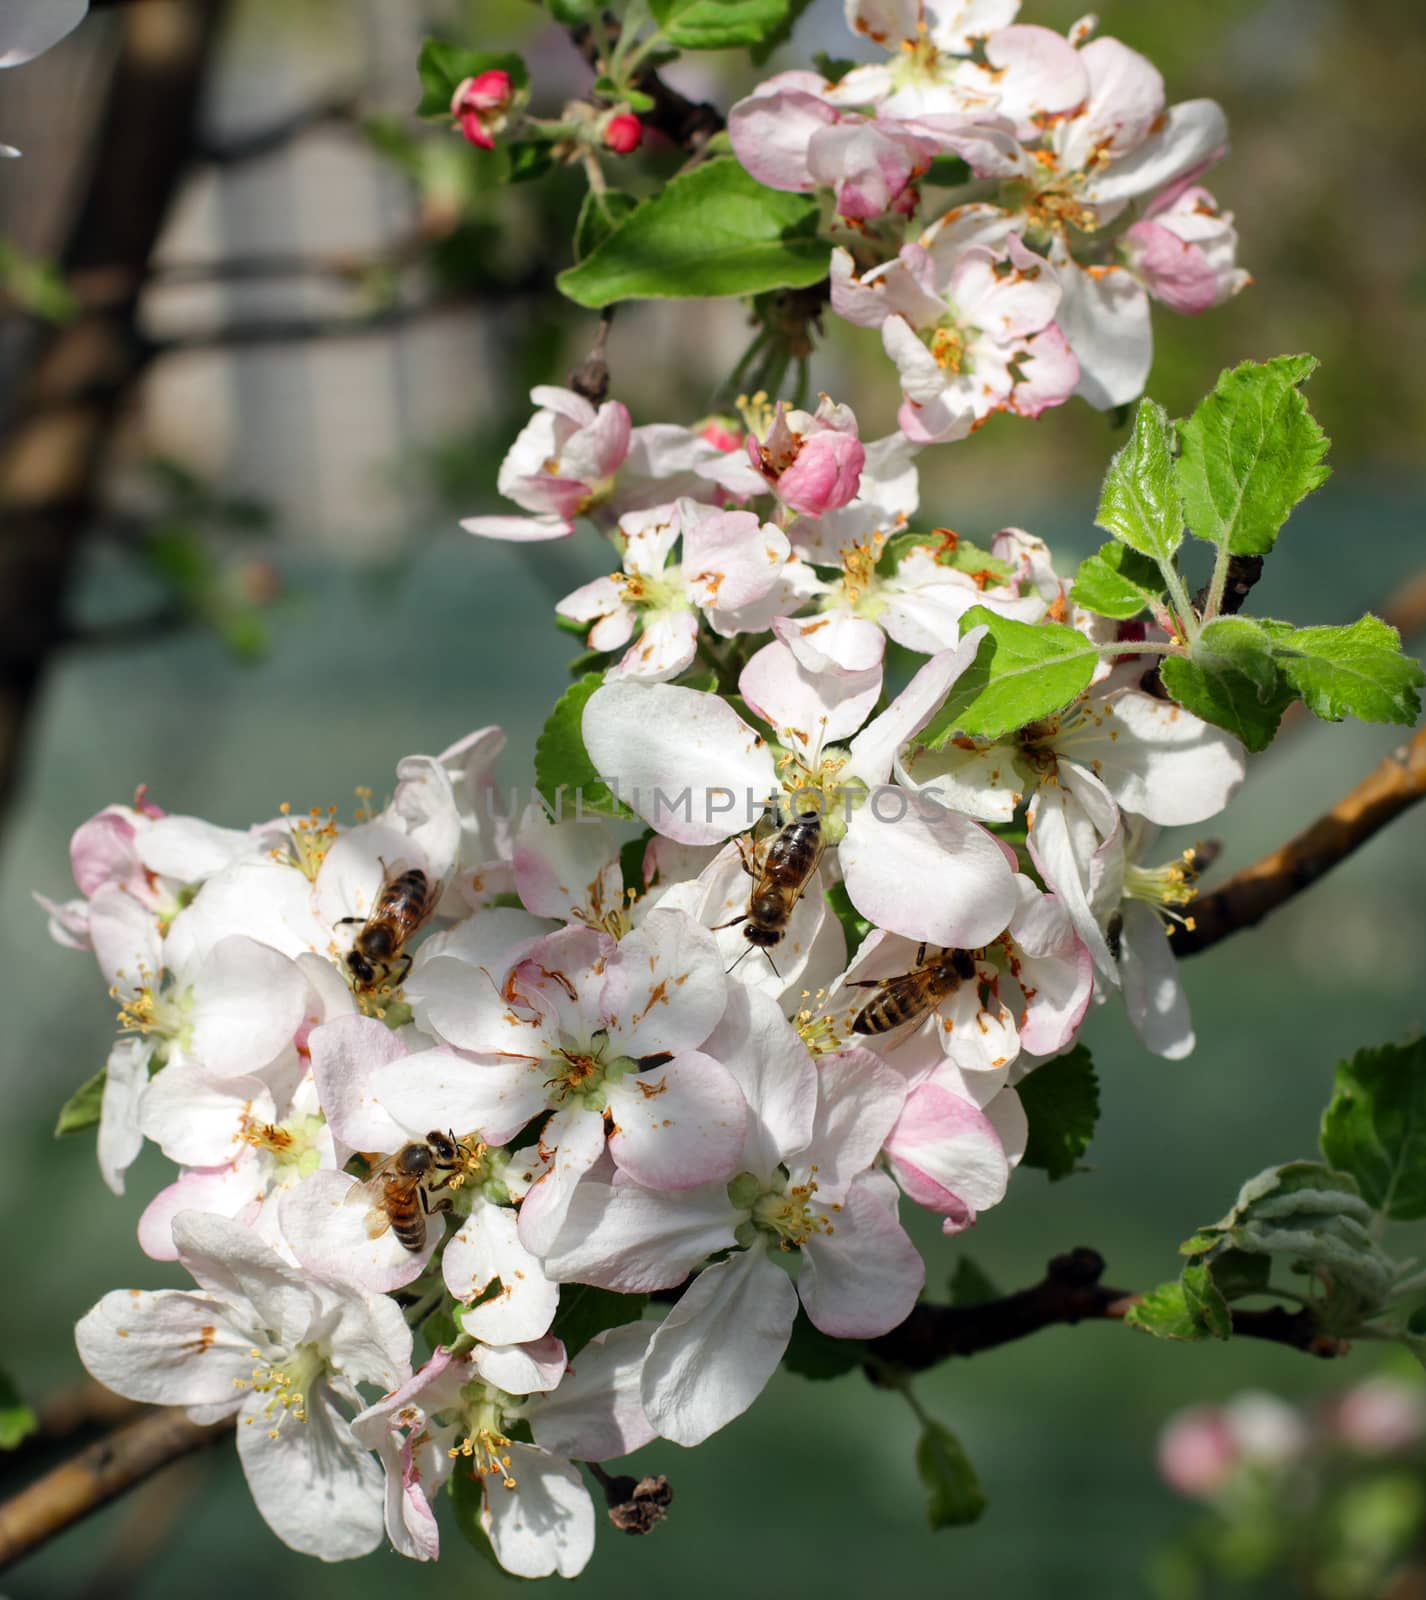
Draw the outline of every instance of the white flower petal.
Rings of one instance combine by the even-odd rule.
[[[536,1445],[553,1453],[585,1461],[601,1461],[625,1455],[658,1436],[644,1414],[641,1401],[641,1380],[646,1350],[658,1326],[650,1322],[634,1322],[600,1332],[577,1354],[560,1384],[531,1409],[530,1422]]]
[[[915,1304],[925,1280],[925,1267],[919,1254],[895,1216],[868,1187],[858,1183],[850,1189],[843,1204],[831,1214],[829,1228],[811,1236],[803,1247],[803,1266],[797,1289],[811,1321],[823,1332],[835,1338],[871,1338],[886,1333],[905,1319]]]
[[[446,1246],[442,1262],[445,1284],[458,1301],[470,1303],[486,1291],[494,1279],[500,1280],[500,1293],[463,1313],[463,1331],[488,1344],[516,1344],[540,1338],[548,1331],[557,1307],[558,1289],[519,1239],[517,1214],[511,1208],[479,1201]]]
[[[485,1479],[485,1509],[481,1518],[501,1565],[516,1576],[535,1579],[557,1572],[565,1578],[580,1574],[594,1551],[595,1509],[577,1468],[532,1446],[516,1442],[509,1445],[510,1471],[518,1486],[507,1490],[496,1476]]]
[[[736,1081],[721,1064],[701,1051],[687,1051],[661,1065],[623,1078],[608,1087],[608,1111],[613,1120],[608,1151],[621,1171],[645,1187],[662,1190],[688,1189],[732,1176],[741,1157],[749,1112]]]
[[[587,1179],[576,1191],[563,1226],[543,1260],[548,1275],[559,1280],[588,1283],[626,1293],[643,1293],[680,1283],[691,1270],[711,1254],[734,1244],[734,1229],[741,1216],[728,1199],[726,1186],[720,1183],[693,1190],[657,1193],[629,1183],[613,1186]]]

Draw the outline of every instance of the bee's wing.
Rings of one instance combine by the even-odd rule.
[[[388,1179],[395,1176],[395,1163],[398,1152],[394,1152],[379,1160],[371,1169],[367,1178],[354,1184],[345,1197],[343,1203],[348,1205],[365,1204],[369,1206],[379,1205],[384,1198]]]

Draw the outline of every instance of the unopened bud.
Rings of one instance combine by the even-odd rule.
[[[642,124],[634,114],[625,112],[613,115],[604,126],[603,135],[606,146],[617,154],[626,155],[634,151],[641,142],[643,131]]]
[[[493,150],[495,136],[506,124],[515,89],[510,74],[500,69],[490,69],[475,76],[464,79],[457,87],[452,97],[451,112],[466,140],[480,148]]]

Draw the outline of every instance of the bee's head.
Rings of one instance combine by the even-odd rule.
[[[436,1130],[431,1130],[427,1136],[427,1143],[436,1160],[445,1164],[453,1164],[458,1161],[460,1153],[459,1145],[452,1135]]]
[[[347,969],[360,984],[369,985],[375,981],[375,969],[362,952],[354,947],[344,958]]]

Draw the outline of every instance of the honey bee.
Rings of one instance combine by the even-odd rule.
[[[923,942],[918,951],[916,965],[912,971],[882,980],[864,980],[850,986],[874,988],[879,992],[857,1013],[851,1030],[862,1035],[877,1035],[887,1033],[936,1009],[961,983],[975,980],[977,973],[976,961],[970,952],[961,949],[947,950],[930,962],[926,962],[926,946]]]
[[[745,913],[717,927],[722,928],[741,924],[750,948],[757,947],[767,951],[784,939],[791,914],[818,868],[825,846],[820,807],[799,812],[772,834],[749,848],[741,838],[738,842],[744,871],[754,880]]]
[[[424,871],[414,868],[387,875],[367,919],[343,918],[336,926],[363,923],[343,961],[357,991],[368,994],[391,977],[393,969],[402,963],[398,985],[410,970],[412,956],[403,953],[403,947],[429,917],[439,896],[439,890]]]
[[[366,1202],[370,1207],[367,1217],[367,1235],[375,1240],[390,1228],[405,1249],[418,1254],[426,1243],[427,1216],[452,1210],[451,1198],[432,1199],[432,1192],[446,1186],[463,1161],[465,1150],[453,1134],[432,1129],[423,1141],[411,1141],[378,1163],[366,1181],[349,1191],[348,1203]]]

